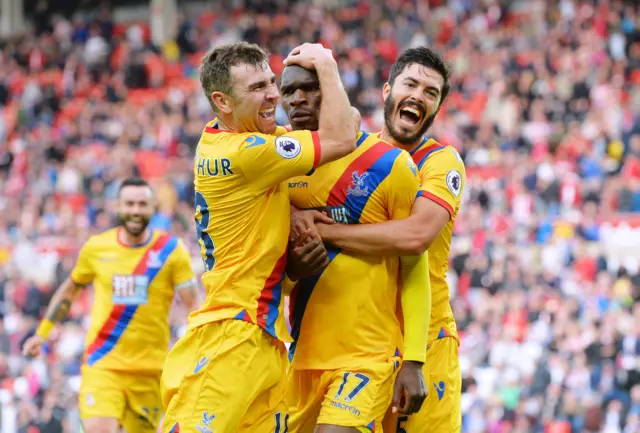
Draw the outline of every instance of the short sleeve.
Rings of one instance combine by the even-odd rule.
[[[456,150],[450,147],[448,147],[429,156],[420,170],[422,185],[420,195],[430,199],[442,206],[448,211],[451,217],[455,216],[459,209],[462,195],[466,181],[466,176],[464,164]]]
[[[172,255],[172,261],[171,265],[172,275],[172,283],[175,290],[179,290],[189,285],[196,280],[192,268],[191,257],[187,249],[182,240],[178,239],[178,243],[176,248]]]
[[[390,218],[394,220],[403,219],[407,217],[411,214],[412,207],[420,189],[420,184],[417,167],[407,152],[402,151],[395,160],[390,176],[388,199],[388,207],[390,214]]]
[[[90,284],[95,279],[95,271],[92,258],[94,249],[92,239],[89,239],[83,246],[79,254],[75,265],[71,272],[71,279],[76,284],[82,286]]]
[[[249,136],[241,146],[238,154],[240,166],[244,175],[248,180],[259,183],[266,187],[276,185],[292,177],[309,174],[318,166],[320,159],[320,142],[317,132],[300,130],[289,132],[279,136],[273,135],[257,134]]]

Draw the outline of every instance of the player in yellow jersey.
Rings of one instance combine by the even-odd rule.
[[[297,131],[284,134],[286,130],[276,127],[275,108],[280,96],[265,52],[256,45],[244,42],[215,48],[204,56],[201,68],[201,84],[218,117],[205,126],[194,160],[196,221],[205,270],[202,280],[206,290],[206,299],[201,309],[191,314],[187,333],[176,344],[168,356],[162,379],[165,413],[164,432],[284,432],[286,428],[286,407],[284,397],[287,360],[284,342],[291,340],[282,315],[283,304],[282,281],[286,263],[290,223],[290,207],[286,179],[308,173],[325,163],[339,158],[354,150],[359,116],[354,113],[340,80],[332,53],[318,44],[304,44],[294,49],[285,62],[301,64],[319,71],[321,88],[330,95],[322,104],[319,131]]]
[[[83,246],[71,275],[57,290],[35,335],[26,341],[23,349],[24,355],[37,356],[54,326],[65,319],[75,295],[79,290],[92,283],[94,288],[94,303],[92,308],[82,371],[82,382],[79,396],[81,416],[85,432],[115,433],[121,425],[129,433],[154,433],[162,414],[162,404],[160,396],[160,377],[170,340],[168,317],[173,298],[176,292],[189,312],[197,307],[197,290],[190,257],[181,240],[166,233],[151,230],[147,226],[155,208],[153,193],[144,179],[131,178],[122,181],[118,197],[119,227],[91,237]]]
[[[409,152],[420,170],[423,198],[416,200],[411,216],[403,220],[363,226],[319,225],[318,229],[324,240],[345,250],[377,256],[382,254],[391,255],[417,254],[428,249],[432,297],[432,310],[424,375],[430,394],[418,414],[400,416],[397,423],[397,433],[458,432],[461,428],[461,375],[458,360],[458,339],[455,321],[449,302],[449,289],[446,278],[453,226],[460,207],[461,198],[465,183],[465,167],[456,150],[425,136],[449,91],[449,69],[438,53],[424,47],[405,50],[394,64],[383,90],[385,102],[385,125],[379,137]]]
[[[410,411],[417,410],[426,396],[421,370],[425,357],[427,337],[429,298],[427,257],[402,258],[402,278],[404,285],[401,298],[407,325],[405,347],[397,346],[400,329],[396,314],[396,301],[398,296],[399,258],[381,257],[373,258],[328,247],[329,264],[320,274],[300,280],[293,290],[290,298],[292,331],[295,340],[289,351],[292,361],[287,398],[289,405],[289,431],[293,433],[325,433],[381,431],[381,423],[392,398],[395,373],[399,366],[400,354],[404,352],[405,368],[414,372],[413,380],[408,383],[417,389],[407,395]],[[299,208],[320,210],[340,224],[370,223],[408,217],[419,188],[418,170],[408,154],[372,135],[360,131],[356,151],[315,171],[312,176],[291,179],[289,183],[292,204]],[[282,103],[294,130],[318,128],[318,113],[321,102],[325,99],[315,72],[296,66],[289,66],[284,69],[281,82]]]

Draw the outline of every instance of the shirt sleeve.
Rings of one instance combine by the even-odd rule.
[[[455,149],[448,147],[431,155],[426,161],[420,172],[422,184],[420,195],[430,199],[442,206],[448,211],[451,217],[455,216],[459,209],[462,195],[466,181],[466,176],[464,163]]]
[[[309,174],[319,165],[321,149],[318,133],[302,130],[289,132],[279,136],[273,135],[257,134],[249,136],[242,145],[239,151],[239,161],[242,172],[249,181],[260,183],[263,187],[270,187],[293,177]]]
[[[89,239],[83,246],[79,254],[75,265],[71,272],[71,280],[77,285],[83,286],[91,283],[95,277],[95,269],[93,265],[93,255],[94,248],[92,239]]]
[[[420,182],[418,174],[418,169],[407,152],[402,151],[397,158],[390,174],[390,178],[388,194],[388,207],[390,214],[390,219],[396,220],[408,217],[411,213],[412,207],[420,189]]]
[[[173,254],[171,267],[172,271],[172,282],[175,290],[179,290],[190,285],[191,283],[195,282],[195,276],[192,269],[191,256],[189,253],[182,240],[178,239],[178,244]]]

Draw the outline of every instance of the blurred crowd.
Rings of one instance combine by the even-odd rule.
[[[21,342],[35,326],[56,287],[69,273],[80,245],[91,235],[111,227],[115,221],[114,205],[119,180],[136,173],[151,180],[159,205],[151,225],[180,235],[192,250],[195,270],[202,272],[193,223],[192,158],[201,130],[213,114],[195,79],[201,54],[213,46],[245,40],[265,45],[272,53],[272,69],[279,75],[285,55],[300,42],[317,41],[333,49],[352,102],[363,112],[363,130],[378,131],[383,123],[381,89],[396,55],[409,46],[428,45],[441,51],[453,66],[452,90],[429,134],[458,149],[466,164],[468,179],[461,213],[456,222],[449,276],[461,340],[460,353],[463,376],[463,432],[587,432],[628,433],[640,431],[640,121],[640,7],[634,1],[582,1],[414,0],[224,1],[197,14],[180,14],[174,39],[160,46],[152,44],[148,22],[115,22],[109,6],[80,11],[69,18],[48,13],[48,1],[39,1],[32,31],[0,43],[0,339],[0,430],[4,433],[79,432],[77,404],[78,378],[91,291],[81,292],[67,322],[56,330],[43,358],[27,361],[19,355]],[[177,304],[171,317],[174,339],[184,331],[185,315]],[[278,122],[287,123],[286,114],[278,109]]]

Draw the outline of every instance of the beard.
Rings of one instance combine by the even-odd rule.
[[[118,225],[122,226],[130,235],[135,236],[139,236],[144,233],[150,222],[150,218],[146,217],[140,217],[140,219],[134,221],[139,223],[140,227],[133,228],[129,227],[128,222],[134,222],[133,218],[129,216],[124,216],[120,214],[118,216]]]
[[[415,133],[405,132],[395,127],[393,123],[393,115],[397,105],[394,97],[390,93],[384,105],[384,119],[386,127],[393,139],[399,143],[407,145],[412,144],[421,139],[433,123],[437,112],[425,118],[422,124]]]

